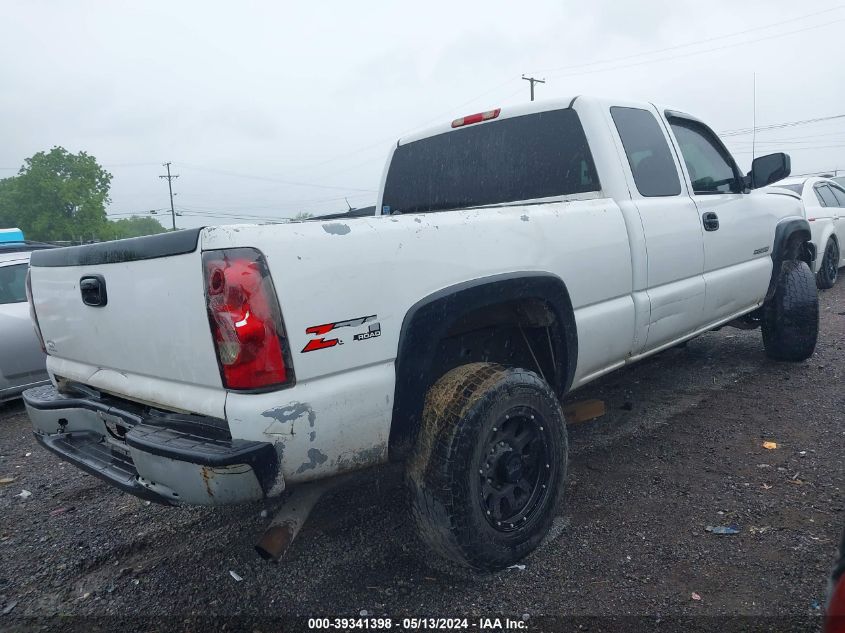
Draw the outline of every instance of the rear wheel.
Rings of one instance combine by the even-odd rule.
[[[775,360],[792,361],[802,361],[812,355],[816,345],[818,334],[818,295],[813,274],[804,261],[786,261],[783,265],[774,296],[762,307],[762,332],[764,345],[767,355]]]
[[[490,363],[472,363],[454,369],[443,376],[428,392],[420,435],[408,464],[407,479],[411,500],[411,513],[423,540],[440,555],[467,566],[489,570],[501,569],[521,559],[538,546],[548,531],[562,495],[567,462],[567,436],[561,407],[552,389],[535,373],[522,369],[509,369]]]
[[[837,243],[833,238],[829,238],[826,245],[823,257],[819,265],[819,269],[816,276],[816,282],[819,289],[827,289],[832,288],[835,283],[838,276],[839,250]]]

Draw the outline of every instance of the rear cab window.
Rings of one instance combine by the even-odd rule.
[[[0,305],[6,304],[27,302],[25,286],[26,275],[28,267],[28,263],[19,263],[21,264],[4,265],[0,265]]]
[[[665,136],[654,114],[644,109],[625,107],[611,107],[610,111],[624,148],[637,189],[643,197],[674,196],[681,194],[681,186],[678,172]]]
[[[510,203],[599,191],[600,185],[586,137],[577,113],[572,109],[561,109],[514,117],[470,126],[401,145],[394,151],[384,186],[382,213],[417,213]]]

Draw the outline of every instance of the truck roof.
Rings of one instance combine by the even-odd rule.
[[[612,98],[600,97],[592,95],[575,95],[575,96],[537,101],[502,107],[498,116],[494,120],[498,120],[540,112],[562,109],[571,107],[577,101],[587,101],[597,105],[608,104],[617,104],[632,107],[650,108],[653,104],[642,102],[633,102],[623,99],[617,100]],[[399,138],[396,146],[402,145],[447,132],[453,131],[453,119],[424,128]],[[495,110],[495,107],[479,111],[484,112]],[[667,109],[662,106],[656,106],[660,109]],[[466,117],[473,113],[467,112]],[[678,112],[682,111],[668,108]]]

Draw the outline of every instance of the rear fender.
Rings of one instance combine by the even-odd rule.
[[[525,271],[498,275],[474,280],[446,288],[424,298],[409,309],[402,323],[396,362],[396,386],[389,447],[390,459],[397,459],[414,443],[427,389],[436,377],[431,375],[438,343],[459,318],[476,310],[515,300],[538,299],[546,303],[555,314],[557,327],[555,356],[561,366],[553,388],[557,394],[564,394],[571,386],[577,362],[578,348],[576,324],[569,294],[564,282],[558,277],[544,272]]]

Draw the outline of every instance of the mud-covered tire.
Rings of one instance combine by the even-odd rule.
[[[786,361],[802,361],[811,356],[817,343],[819,314],[818,295],[814,275],[804,261],[788,261],[783,263],[782,271],[773,297],[762,308],[762,333],[764,345],[767,355],[772,359]]]
[[[825,248],[816,276],[816,282],[819,289],[829,289],[833,287],[838,277],[839,247],[833,238],[828,238]]]
[[[536,374],[528,370],[507,368],[491,363],[472,363],[453,369],[440,378],[427,394],[420,433],[407,465],[406,479],[410,498],[410,511],[422,540],[438,554],[462,565],[482,570],[498,570],[513,564],[534,550],[546,535],[562,500],[567,463],[567,438],[565,422],[559,402],[550,386]]]

